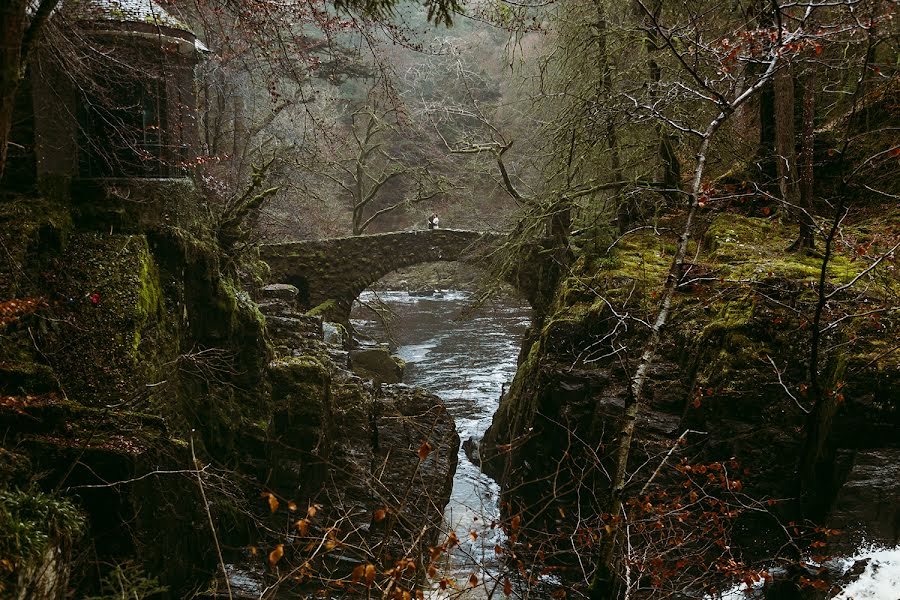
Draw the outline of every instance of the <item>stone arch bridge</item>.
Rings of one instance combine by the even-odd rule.
[[[261,258],[269,264],[271,271],[270,281],[295,285],[300,292],[299,301],[302,307],[310,309],[321,305],[324,318],[347,323],[353,302],[361,292],[386,275],[398,269],[428,262],[457,261],[480,265],[486,261],[485,253],[505,236],[497,233],[447,229],[397,232],[263,245],[261,249]],[[533,295],[524,281],[510,281],[531,302]]]

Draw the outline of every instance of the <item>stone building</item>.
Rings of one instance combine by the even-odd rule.
[[[53,188],[106,179],[168,179],[182,177],[194,155],[198,139],[194,69],[206,49],[188,27],[151,0],[64,0],[54,18],[59,25],[46,37],[46,42],[29,66],[28,74],[20,89],[11,137],[10,158],[3,184],[9,188]]]

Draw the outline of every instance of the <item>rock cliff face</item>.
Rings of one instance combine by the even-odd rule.
[[[357,565],[370,563],[392,567],[395,561],[406,558],[419,561],[423,552],[437,543],[445,505],[449,500],[460,441],[453,421],[440,398],[421,389],[401,385],[376,385],[349,370],[350,355],[339,345],[324,343],[320,317],[307,317],[292,306],[293,299],[271,298],[262,302],[263,313],[296,320],[298,337],[273,336],[274,342],[283,354],[270,364],[273,404],[285,407],[274,414],[276,455],[268,461],[279,470],[270,477],[281,497],[297,497],[321,506],[310,526],[320,533],[334,526],[339,528],[342,541],[331,554],[319,558],[319,568],[333,577],[344,576]]]
[[[791,233],[766,220],[725,213],[709,224],[676,299],[676,310],[652,371],[629,468],[628,494],[639,495],[658,465],[665,463],[648,491],[677,491],[681,480],[674,466],[718,462],[738,469],[730,475],[763,510],[741,516],[733,533],[742,551],[761,556],[786,540],[777,519],[785,523],[798,516],[798,465],[811,402],[806,395],[810,319],[820,258],[784,255]],[[629,380],[654,309],[654,291],[668,270],[670,241],[638,231],[620,240],[614,251],[598,257],[584,250],[577,258],[572,274],[558,285],[554,303],[525,344],[518,373],[479,449],[484,469],[500,482],[514,514],[520,510],[535,529],[561,531],[580,526],[571,516],[602,515]],[[890,268],[835,296],[824,310],[822,376],[829,393],[844,398],[825,451],[828,468],[817,507],[821,521],[843,529],[842,540],[850,546],[864,537],[890,544],[900,542],[900,498],[897,494],[897,452],[900,445],[900,363],[896,349],[897,323],[891,310],[868,316],[899,288],[895,270]],[[851,281],[867,264],[838,253],[828,271],[829,291]],[[848,224],[850,243],[872,239],[869,223]]]
[[[161,182],[142,203],[116,202],[114,196],[41,198],[13,196],[0,199],[0,230],[4,249],[0,261],[0,475],[4,486],[23,490],[43,488],[71,498],[87,518],[87,529],[72,556],[88,556],[169,588],[170,598],[210,581],[218,569],[217,540],[227,562],[249,564],[272,579],[308,561],[316,570],[302,575],[345,575],[356,563],[372,563],[387,570],[400,557],[418,558],[423,545],[433,544],[450,489],[458,444],[453,422],[437,397],[405,386],[375,386],[351,374],[343,348],[324,344],[322,320],[299,313],[293,305],[297,290],[287,286],[264,297],[265,317],[242,285],[265,267],[250,257],[229,256],[216,242],[214,221],[188,182]],[[96,570],[74,563],[71,585],[84,595],[101,589]],[[267,560],[276,547],[283,555],[277,562]],[[327,540],[308,549],[311,540]]]

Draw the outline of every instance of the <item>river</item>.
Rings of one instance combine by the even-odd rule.
[[[531,320],[531,310],[524,301],[511,298],[500,299],[482,307],[473,316],[464,316],[471,303],[471,295],[466,292],[450,291],[432,297],[410,296],[407,292],[393,291],[375,293],[368,291],[361,296],[352,313],[352,324],[358,333],[379,341],[389,341],[393,352],[406,362],[404,383],[423,387],[440,396],[453,416],[462,442],[470,438],[479,439],[490,424],[503,389],[513,377],[522,337]],[[503,544],[502,531],[490,525],[499,519],[499,486],[467,458],[461,448],[451,498],[444,512],[447,529],[455,531],[461,543],[442,566],[443,575],[453,578],[463,585],[474,572],[490,589],[493,585],[491,578],[497,571],[496,544]],[[364,307],[378,304],[394,315],[386,327],[373,311]]]

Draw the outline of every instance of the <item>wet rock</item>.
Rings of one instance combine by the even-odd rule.
[[[371,379],[377,383],[392,384],[402,382],[404,366],[401,360],[391,355],[388,350],[381,348],[369,348],[352,351],[350,355],[350,360],[353,371],[362,377]]]
[[[274,300],[282,300],[293,303],[297,299],[299,291],[295,286],[287,284],[277,283],[264,286],[260,291],[263,299]]]
[[[466,456],[474,465],[481,466],[480,445],[479,440],[472,437],[470,437],[462,443],[462,447]]]
[[[421,389],[387,384],[402,379],[402,363],[382,347],[365,347],[350,353],[344,351],[342,328],[289,307],[285,312],[267,318],[268,332],[281,357],[270,363],[268,378],[274,412],[264,435],[268,452],[265,467],[272,491],[282,497],[322,507],[312,526],[322,523],[339,523],[349,537],[315,566],[324,576],[345,577],[356,565],[403,556],[416,557],[436,542],[455,471],[459,441],[453,420],[440,398]],[[375,511],[384,511],[386,518],[375,520]],[[273,531],[282,525],[272,522]]]
[[[857,452],[846,481],[837,494],[831,512],[830,526],[843,531],[845,539],[851,546],[866,539],[878,539],[890,545],[900,542],[900,449],[888,448],[862,451]]]
[[[392,539],[388,540],[395,556],[400,556],[401,549],[409,551],[409,543],[427,526],[427,532],[420,543],[427,546],[436,544],[439,530],[443,520],[443,508],[449,500],[458,459],[460,440],[455,428],[455,422],[439,397],[424,390],[403,385],[383,387],[383,394],[378,400],[375,424],[377,431],[376,462],[391,467],[375,471],[373,486],[379,497],[384,499],[388,507],[397,510],[397,521]]]
[[[339,347],[344,347],[344,335],[346,331],[343,327],[337,324],[329,322],[325,322],[322,324],[323,332],[323,340],[327,345]]]
[[[283,300],[261,300],[259,304],[259,309],[264,315],[271,316],[292,317],[298,314],[296,310],[291,303]]]

